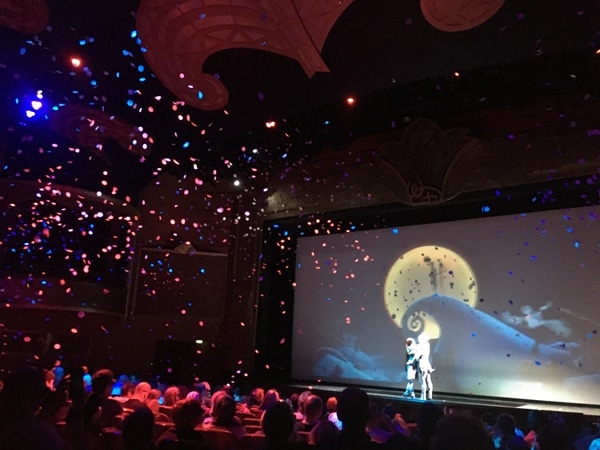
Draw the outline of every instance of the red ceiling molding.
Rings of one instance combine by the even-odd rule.
[[[504,3],[504,0],[421,0],[420,4],[422,12],[425,18],[431,25],[440,30],[450,32],[462,31],[474,28],[484,23],[497,13]]]
[[[5,26],[25,34],[35,34],[44,31],[49,22],[49,10],[48,6],[44,0],[0,0],[0,26]]]
[[[328,68],[320,56],[320,52],[331,28],[352,0],[191,0],[174,2],[170,0],[142,0],[137,14],[137,29],[149,65],[164,85],[181,100],[194,107],[205,110],[219,110],[229,102],[228,90],[215,76],[203,73],[203,64],[210,55],[226,49],[243,48],[269,51],[295,59],[299,62],[309,78],[317,72],[327,72]]]
[[[52,128],[93,153],[111,165],[111,162],[102,151],[103,143],[110,139],[115,140],[120,147],[132,153],[143,157],[150,154],[154,140],[141,127],[135,126],[99,110],[87,106],[69,103],[61,108],[51,116]]]

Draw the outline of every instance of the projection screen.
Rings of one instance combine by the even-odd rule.
[[[598,334],[600,319],[600,206],[549,211],[298,238],[296,256],[291,375],[295,379],[384,387],[403,388],[405,384],[405,340],[425,333],[431,346],[434,392],[600,405],[600,364]]]

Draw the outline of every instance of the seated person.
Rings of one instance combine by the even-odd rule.
[[[251,408],[251,411],[256,414],[261,414],[262,416],[263,411],[267,409],[271,405],[280,401],[280,397],[278,391],[274,389],[271,389],[266,392],[262,402],[257,408]]]
[[[117,426],[118,422],[117,418],[123,411],[122,407],[120,403],[110,398],[114,382],[112,370],[106,369],[100,369],[93,374],[92,379],[92,392],[85,403],[83,413],[83,422],[87,440],[89,438],[88,447],[93,448],[93,443],[97,443],[100,438],[100,434],[104,428]]]
[[[175,386],[169,386],[165,391],[163,398],[164,400],[163,405],[168,407],[172,407],[175,403],[181,399],[181,396],[179,387]]]
[[[431,439],[429,449],[432,450],[491,450],[494,448],[492,440],[489,435],[482,420],[468,413],[460,414],[452,413],[446,415],[438,421],[435,432]]]
[[[270,405],[265,411],[261,420],[261,427],[265,436],[263,450],[278,450],[297,449],[295,428],[296,418],[290,406],[284,402],[278,402]]]
[[[247,434],[246,430],[239,419],[235,417],[236,409],[236,402],[232,397],[226,394],[216,395],[215,393],[212,411],[212,422],[203,424],[203,429],[210,429],[217,428],[229,430],[237,439],[240,439]]]
[[[330,449],[335,448],[339,434],[339,430],[334,423],[328,420],[323,420],[313,427],[310,432],[308,438],[308,444],[317,448],[318,449]]]
[[[136,386],[135,386],[133,394],[130,399],[129,399],[123,403],[123,407],[130,409],[135,410],[146,407],[147,398],[151,390],[150,384],[146,382],[141,382]]]
[[[9,376],[0,394],[0,448],[4,449],[19,450],[44,449],[51,450],[61,450],[65,447],[62,439],[55,428],[35,415],[51,391],[46,384],[45,372],[41,369],[29,367],[13,371]]]
[[[122,438],[124,446],[126,450],[153,450],[156,448],[153,441],[154,435],[154,415],[150,409],[146,407],[141,407],[130,414],[123,420],[122,429]]]
[[[146,406],[148,406],[153,412],[156,416],[159,412],[160,408],[160,400],[162,396],[162,392],[158,389],[151,389],[151,390],[146,400]]]
[[[204,439],[201,432],[194,428],[203,422],[204,410],[201,404],[198,400],[190,399],[185,399],[177,402],[172,409],[171,414],[174,426],[165,431],[157,440],[158,448],[160,450],[168,448],[204,448]],[[178,447],[172,445],[171,442],[179,442],[183,444]]]
[[[125,382],[121,387],[120,390],[120,395],[115,397],[110,397],[121,403],[123,403],[132,398],[135,391],[135,387],[136,387],[133,383],[129,382]]]
[[[297,431],[310,431],[313,427],[319,423],[323,414],[323,403],[321,399],[318,395],[311,394],[304,402],[304,410],[305,414],[303,419],[297,423],[296,427]]]

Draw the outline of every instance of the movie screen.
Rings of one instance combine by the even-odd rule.
[[[297,238],[291,374],[294,379],[403,389],[407,382],[407,338],[429,347],[434,399],[436,392],[585,404],[600,404],[600,361],[598,357],[600,312],[600,206],[550,211]]]

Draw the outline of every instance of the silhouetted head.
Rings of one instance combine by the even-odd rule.
[[[356,387],[348,387],[342,391],[338,399],[338,417],[342,423],[342,430],[355,429],[364,429],[366,423],[369,418],[369,399],[367,393],[361,389]]]
[[[150,409],[144,407],[134,411],[125,418],[122,425],[122,436],[125,449],[130,450],[146,450],[150,448],[152,444],[154,435],[154,415]]]
[[[171,412],[171,417],[175,425],[176,429],[192,429],[201,422],[204,414],[204,411],[199,400],[191,399],[184,399],[175,403]]]
[[[294,433],[296,418],[290,406],[284,402],[278,402],[268,406],[263,415],[261,421],[261,425],[263,432],[268,439],[273,442],[287,442]]]

